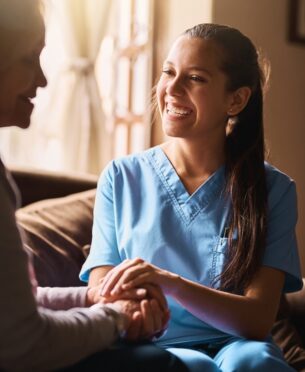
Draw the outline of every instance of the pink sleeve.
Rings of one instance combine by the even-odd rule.
[[[54,310],[66,310],[71,308],[80,307],[86,307],[86,295],[88,288],[86,287],[67,287],[63,288],[53,287],[37,287],[36,296],[37,304],[42,307]]]

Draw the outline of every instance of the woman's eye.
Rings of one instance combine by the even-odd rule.
[[[192,75],[191,74],[190,79],[197,82],[204,82],[207,81],[203,78],[197,75]]]
[[[162,73],[167,75],[171,75],[174,73],[172,71],[167,69],[163,69],[162,72]]]

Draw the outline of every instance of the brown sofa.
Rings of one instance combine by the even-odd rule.
[[[89,250],[91,238],[92,214],[96,189],[97,178],[93,176],[85,176],[61,174],[46,172],[37,172],[13,169],[12,173],[21,191],[23,206],[17,212],[17,219],[23,233],[26,248],[33,253],[34,264],[39,285],[44,286],[71,286],[84,285],[77,279],[80,268]],[[286,358],[290,365],[298,371],[305,371],[305,289],[299,292],[283,296],[277,319],[272,330],[273,337],[283,351]]]

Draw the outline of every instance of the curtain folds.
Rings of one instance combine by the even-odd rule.
[[[53,2],[54,10],[59,19],[66,58],[65,64],[58,74],[50,92],[51,99],[47,109],[49,113],[44,124],[50,128],[55,125],[60,134],[62,169],[67,169],[84,172],[99,173],[108,160],[109,152],[106,147],[111,142],[106,139],[109,135],[105,129],[106,125],[106,120],[102,107],[102,103],[97,84],[94,67],[101,43],[106,31],[106,25],[110,12],[111,0],[62,0]]]

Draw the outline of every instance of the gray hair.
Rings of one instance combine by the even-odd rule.
[[[0,0],[0,71],[6,69],[18,55],[19,51],[22,47],[21,46],[24,41],[23,34],[27,34],[29,32],[34,35],[40,32],[43,26],[43,22],[41,4],[41,0]]]
[[[5,29],[9,31],[14,31],[25,30],[33,26],[41,17],[41,4],[40,0],[0,0],[0,28]]]

